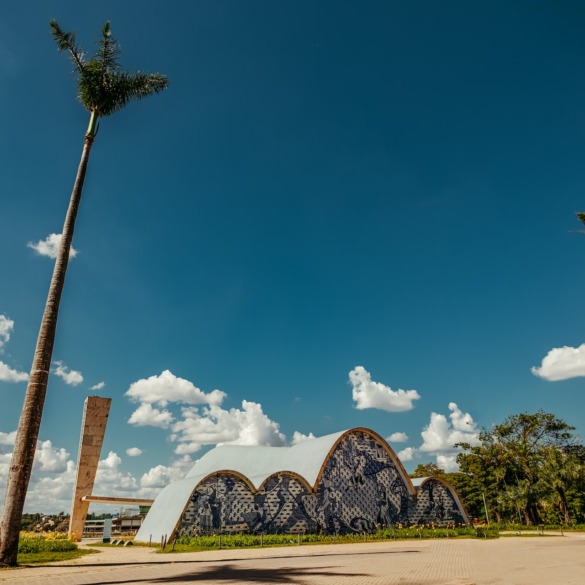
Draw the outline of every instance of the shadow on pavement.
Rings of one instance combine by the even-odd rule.
[[[158,584],[166,584],[202,581],[216,581],[233,582],[252,581],[260,583],[274,583],[291,584],[302,583],[304,578],[335,577],[339,578],[356,577],[366,577],[370,575],[362,573],[346,573],[330,571],[334,567],[325,567],[317,569],[284,567],[263,569],[259,568],[240,567],[228,564],[228,565],[208,567],[196,572],[190,572],[166,577],[146,578],[147,583]],[[145,578],[99,581],[88,583],[86,585],[118,585],[134,583],[145,583]]]
[[[381,551],[376,551],[345,553],[341,552],[335,553],[325,553],[305,555],[288,555],[251,558],[249,557],[218,559],[200,559],[174,560],[178,557],[188,553],[175,553],[175,558],[167,560],[155,561],[142,561],[120,562],[98,563],[55,564],[41,565],[29,565],[33,568],[80,567],[84,568],[140,566],[146,567],[151,565],[155,566],[160,565],[177,565],[181,564],[212,563],[253,562],[271,561],[277,559],[284,559],[330,557],[339,556],[348,557],[366,555],[387,555],[419,553],[421,551],[415,549],[411,550]]]

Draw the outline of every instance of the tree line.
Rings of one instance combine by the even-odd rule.
[[[454,486],[471,517],[501,523],[517,523],[529,525],[544,524],[585,524],[585,446],[575,434],[574,427],[552,414],[541,410],[533,414],[523,413],[510,416],[501,423],[480,431],[478,446],[463,442],[456,445],[463,450],[457,457],[460,471],[456,473],[448,473],[433,463],[419,465],[411,476],[416,477],[439,475]]]

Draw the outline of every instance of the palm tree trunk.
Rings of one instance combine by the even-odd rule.
[[[60,301],[66,274],[76,218],[82,192],[87,166],[95,132],[90,131],[95,127],[95,116],[91,116],[90,127],[86,134],[82,154],[63,229],[61,242],[55,264],[38,338],[12,457],[2,516],[0,523],[0,566],[16,566],[17,556],[21,519],[35,454],[51,363]]]

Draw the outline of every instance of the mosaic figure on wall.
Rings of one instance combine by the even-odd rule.
[[[396,466],[386,449],[372,437],[362,432],[355,432],[345,437],[338,445],[328,460],[316,493],[317,502],[315,520],[323,533],[374,532],[378,525],[391,525],[397,522],[406,520],[409,496],[407,487]]]
[[[437,479],[428,478],[421,484],[409,515],[410,522],[423,524],[434,523],[444,524],[445,523],[466,524],[467,520],[459,506],[454,495],[449,487]]]
[[[315,524],[307,514],[304,507],[303,497],[309,496],[310,492],[298,479],[283,473],[268,479],[261,490],[254,494],[241,479],[225,474],[210,478],[200,485],[193,494],[187,509],[183,515],[179,532],[180,536],[215,533],[219,531],[228,532],[277,533],[306,532],[315,528]]]
[[[447,484],[436,478],[410,480],[399,461],[382,437],[367,429],[359,428],[309,440],[289,447],[219,446],[204,455],[185,478],[165,488],[158,498],[137,535],[137,541],[148,541],[158,534],[164,537],[177,531],[180,536],[241,532],[252,533],[320,533],[335,534],[373,532],[382,527],[398,524],[435,523],[469,523],[469,519],[454,490]],[[190,494],[187,504],[183,504],[186,493]]]

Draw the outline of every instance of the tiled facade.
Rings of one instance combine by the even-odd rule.
[[[467,519],[450,488],[439,480],[429,479],[422,484],[417,496],[411,496],[405,481],[387,447],[372,435],[361,431],[353,431],[342,438],[328,458],[313,492],[303,480],[293,474],[283,472],[270,476],[256,493],[239,475],[222,472],[210,476],[196,487],[180,522],[179,535],[207,534],[219,531],[228,532],[284,533],[307,532],[331,533],[372,532],[379,526],[412,523],[448,522],[465,523]]]

